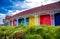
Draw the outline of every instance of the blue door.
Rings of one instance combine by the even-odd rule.
[[[29,18],[26,18],[26,25],[29,25]]]
[[[18,25],[22,24],[21,23],[21,19],[18,20]]]
[[[18,25],[23,24],[24,24],[24,19],[19,19],[18,21]]]
[[[55,16],[55,26],[56,26],[60,25],[60,13],[57,13],[53,16]]]

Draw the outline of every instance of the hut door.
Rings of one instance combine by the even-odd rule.
[[[40,18],[40,24],[43,25],[51,25],[50,15],[41,15]]]
[[[55,16],[55,26],[56,26],[60,25],[60,13],[57,13],[53,16]]]

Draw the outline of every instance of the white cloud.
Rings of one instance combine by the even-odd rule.
[[[22,10],[24,8],[28,8],[28,6],[24,3],[26,2],[22,2],[18,0],[17,0],[14,2],[11,0],[10,1],[13,5],[9,7],[12,7],[13,9]]]
[[[21,3],[20,1],[13,2],[11,1],[13,4],[13,6],[10,6],[17,9],[21,9],[24,8],[28,9],[36,7],[43,5],[49,4],[55,2],[60,1],[58,0],[25,0],[25,1]]]
[[[24,1],[29,3],[24,3],[28,6],[30,7],[28,8],[31,8],[39,6],[48,4],[59,1],[60,0],[28,0]]]
[[[14,10],[8,10],[8,11],[7,15],[12,16],[18,13],[23,12],[19,10],[12,11]]]
[[[26,0],[26,2],[29,2],[25,4],[30,7],[30,8],[38,6],[42,5],[41,4],[41,2],[45,1],[43,0]]]
[[[46,0],[46,2],[42,4],[45,4],[43,5],[53,3],[58,1],[60,0]]]
[[[19,11],[21,10],[14,10],[16,11],[10,10],[9,9],[7,14],[8,16],[12,16],[16,14],[17,14],[26,10],[27,10],[29,9],[25,9],[23,10]]]
[[[0,12],[0,18],[4,19],[6,15],[7,14],[1,14]]]
[[[12,10],[8,10],[8,14],[6,14],[11,16],[23,11],[25,10],[23,9],[24,10],[18,10],[23,8],[24,8],[28,9],[36,7],[43,5],[49,4],[55,2],[60,1],[58,0],[26,0],[22,3],[18,1],[14,2],[11,0],[10,0],[13,4],[13,6],[10,6],[17,9],[19,9],[14,11]]]
[[[38,7],[39,6],[48,4],[59,1],[60,0],[25,0],[25,1],[21,3],[20,1],[13,2],[12,0],[9,1],[13,3],[13,6],[10,7],[12,7],[16,9],[18,9],[14,11],[12,10],[8,10],[8,14],[6,14],[11,16],[16,14],[22,11],[22,10],[19,10],[20,9],[24,8],[29,9],[31,8]],[[25,10],[23,9],[23,10],[23,11]]]
[[[3,24],[3,19],[5,19],[6,15],[7,14],[1,14],[0,12],[0,24]]]
[[[6,11],[8,10],[4,7],[1,7],[1,9],[5,10]]]

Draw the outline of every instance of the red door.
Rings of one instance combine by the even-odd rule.
[[[17,21],[15,19],[13,22],[13,26],[16,26],[17,25]]]
[[[50,15],[41,15],[40,18],[40,24],[43,25],[51,25]]]

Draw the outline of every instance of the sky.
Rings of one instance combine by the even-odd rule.
[[[0,24],[3,24],[3,18],[4,20],[6,15],[12,16],[16,14],[25,10],[29,9],[43,5],[49,4],[52,3],[59,1],[60,0],[0,0]]]

